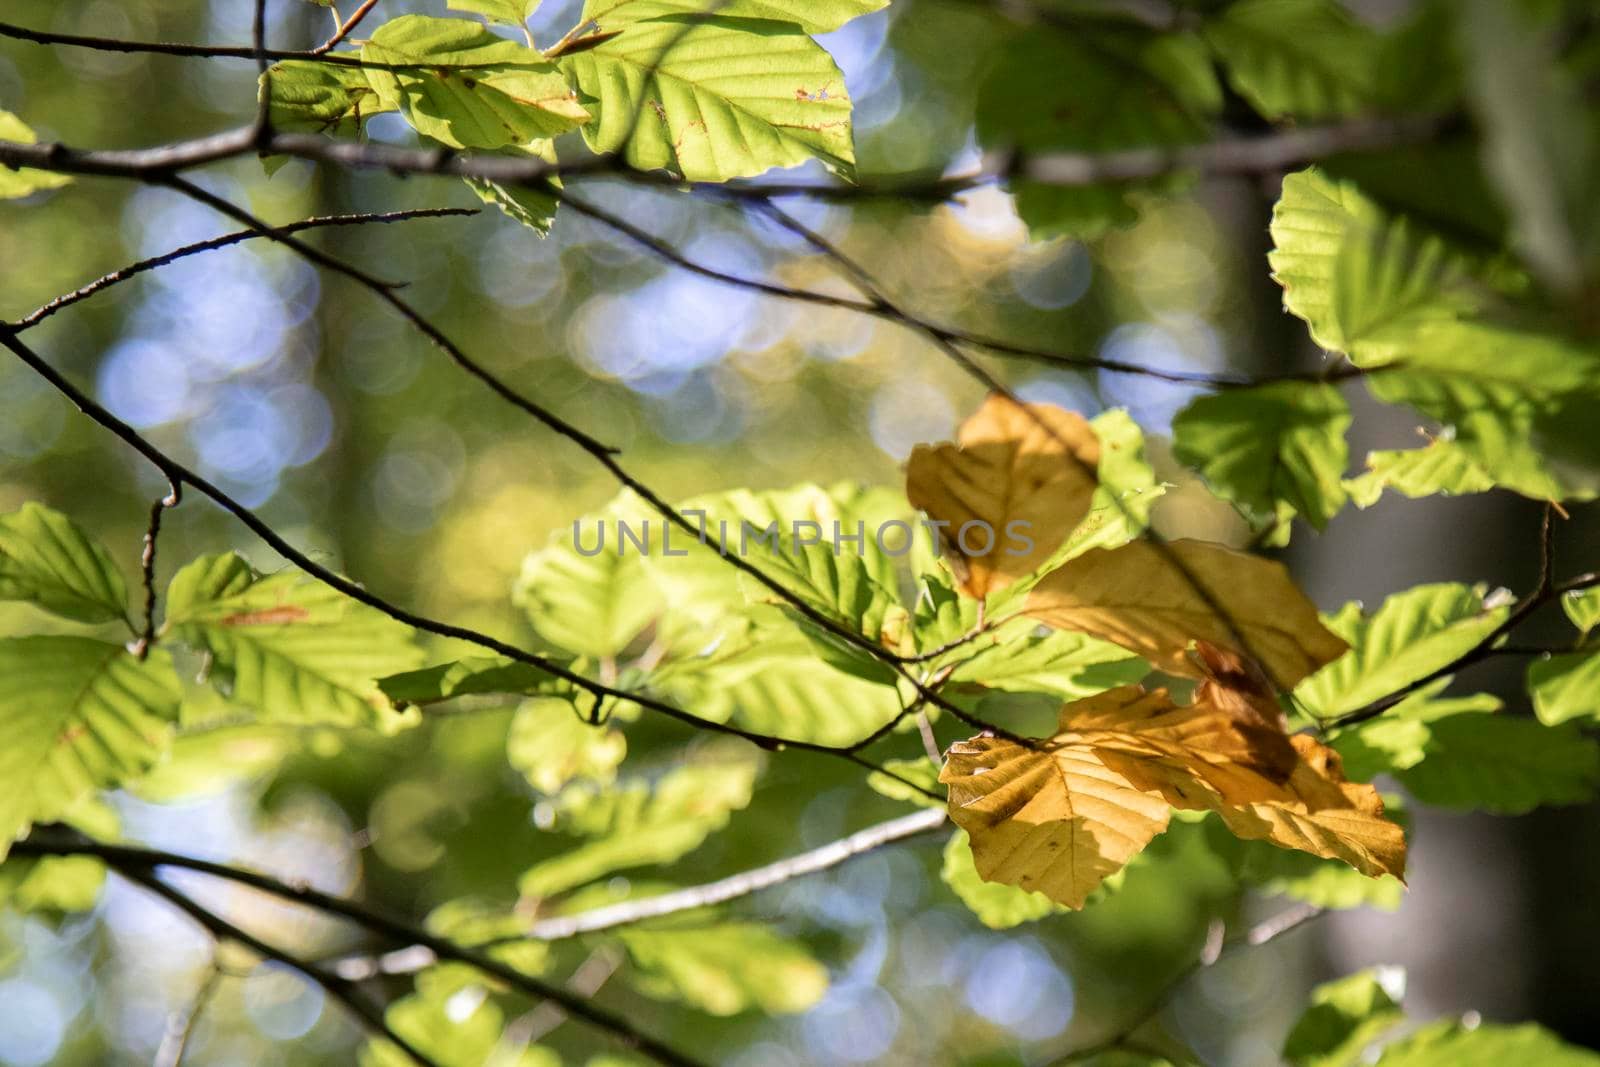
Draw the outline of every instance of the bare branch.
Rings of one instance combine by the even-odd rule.
[[[150,871],[135,864],[118,866],[113,862],[113,866],[128,880],[165,900],[188,916],[218,940],[236,943],[267,960],[276,962],[296,972],[323,989],[329,996],[346,1007],[374,1034],[391,1042],[422,1067],[440,1067],[439,1063],[397,1033],[388,1025],[381,1008],[370,1003],[347,980],[267,943],[197,903],[189,897],[155,877]]]
[[[535,921],[525,934],[527,939],[546,941],[559,940],[689,910],[724,903],[797,878],[834,867],[850,859],[895,842],[937,830],[947,822],[944,808],[929,808],[880,823],[804,853],[707,884],[575,914]]]
[[[13,844],[11,852],[20,855],[92,855],[154,891],[183,896],[154,877],[155,868],[174,867],[213,876],[354,922],[375,933],[400,942],[424,946],[439,958],[465,963],[531,997],[554,1001],[570,1014],[614,1036],[618,1041],[665,1064],[695,1066],[697,1061],[640,1032],[631,1022],[545,981],[523,973],[474,948],[463,946],[352,900],[322,892],[303,884],[288,884],[265,874],[158,850],[102,842],[77,835],[61,839],[33,837]],[[350,980],[279,952],[207,913],[211,921],[226,927],[226,936],[262,955],[282,962],[309,976],[320,975],[343,990]],[[189,907],[204,912],[184,897]]]
[[[155,612],[157,596],[155,585],[156,550],[163,516],[167,509],[178,506],[182,496],[181,482],[169,479],[169,491],[167,495],[156,500],[151,507],[141,555],[141,582],[144,594],[143,625],[132,651],[138,660],[144,660],[155,641]]]
[[[105,275],[74,291],[55,298],[13,324],[20,332],[72,305],[110,287],[183,258],[266,236],[257,230],[240,230],[229,234],[183,246],[161,255],[142,260]],[[365,213],[314,217],[278,227],[279,233],[292,234],[314,229],[371,224],[388,224],[415,219],[477,215],[478,208],[432,208],[379,213]]]
[[[311,51],[312,56],[322,56],[343,41],[361,22],[376,5],[377,0],[364,0],[351,16],[337,27],[334,33],[323,43]]]

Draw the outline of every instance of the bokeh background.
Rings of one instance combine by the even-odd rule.
[[[55,317],[30,342],[113,411],[258,510],[293,541],[395,601],[519,641],[531,636],[508,594],[524,556],[615,492],[587,457],[490,396],[366,293],[265,244],[255,243],[181,262]],[[544,241],[490,209],[477,216],[318,233],[319,245],[410,285],[405,294],[480,361],[626,454],[631,467],[667,496],[844,479],[895,485],[912,444],[946,438],[982,393],[917,336],[883,321],[756,296],[670,268],[602,226],[565,213]],[[1283,905],[1236,898],[1214,860],[1180,842],[1158,845],[1136,888],[1097,908],[1000,933],[982,928],[938,879],[938,837],[890,848],[735,905],[807,941],[834,974],[828,997],[803,1016],[709,1020],[608,986],[600,999],[741,1067],[818,1063],[1025,1063],[1115,1030],[1194,955],[1213,916],[1237,922]],[[894,295],[927,317],[1048,346],[1170,368],[1252,372],[1312,367],[1318,359],[1266,273],[1267,224],[1276,178],[1215,180],[1149,210],[1138,225],[1093,241],[1031,243],[1005,191],[985,187],[944,206],[787,204],[870,266]],[[184,738],[171,773],[116,801],[128,838],[302,878],[412,916],[464,893],[510,902],[518,872],[553,847],[538,827],[538,797],[503,758],[507,711],[479,707],[385,741],[314,729],[219,728]],[[1414,881],[1400,911],[1336,914],[1260,950],[1234,954],[1184,987],[1165,1020],[1215,1063],[1267,1064],[1313,981],[1375,963],[1405,964],[1414,1016],[1481,1010],[1487,1018],[1538,1019],[1577,1043],[1600,1044],[1589,973],[1599,948],[1595,811],[1569,808],[1511,820],[1447,815],[1414,809]],[[0,1065],[147,1064],[209,970],[210,941],[164,905],[113,879],[94,913],[56,921],[0,912]],[[971,168],[973,90],[994,55],[996,13],[980,3],[902,0],[825,38],[851,88],[863,174]],[[72,145],[137,146],[233,126],[251,113],[252,64],[0,44],[0,105]],[[1298,533],[1287,557],[1324,609],[1438,579],[1526,588],[1534,575],[1535,508],[1498,494],[1347,509],[1321,538]],[[63,190],[0,206],[0,315],[11,318],[112,268],[234,227],[175,193],[83,179]],[[0,510],[41,499],[96,531],[131,571],[159,477],[16,363],[0,360]],[[701,882],[818,844],[899,811],[834,761],[790,754],[770,762],[750,809],[669,873]],[[314,990],[272,966],[222,978],[186,1061],[195,1064],[348,1064],[362,1035]],[[790,236],[715,201],[588,181],[582,193],[717,268],[846,294],[830,267]],[[1125,406],[1145,428],[1162,477],[1176,485],[1156,511],[1163,531],[1243,543],[1247,528],[1167,459],[1162,436],[1193,390],[1144,379],[995,363],[1024,396],[1087,412]],[[460,183],[287,165],[272,178],[250,159],[205,171],[201,183],[275,221],[346,211],[477,204]],[[35,27],[116,37],[245,43],[250,32],[247,0],[6,0],[5,18]],[[182,883],[255,930],[319,954],[367,947],[359,934],[241,892],[190,879]],[[202,499],[168,517],[161,566],[235,546],[266,568],[282,563]],[[1403,414],[1358,402],[1352,454],[1411,443],[1415,428]],[[327,35],[328,12],[294,0],[273,0],[271,40],[303,48]],[[1593,526],[1580,513],[1561,530],[1569,571],[1592,565]],[[683,733],[643,722],[630,729],[631,761],[683,744]],[[533,28],[547,42],[576,20],[576,0],[546,0]],[[1496,662],[1463,680],[1519,700],[1517,665]],[[47,619],[5,606],[0,632],[41,632]],[[443,11],[443,1],[383,0],[377,15]],[[409,143],[396,116],[379,117],[372,138]],[[590,1046],[570,1025],[549,1038],[568,1052]],[[1404,4],[1360,4],[1372,19],[1395,18]]]

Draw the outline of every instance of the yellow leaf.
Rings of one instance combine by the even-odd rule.
[[[941,530],[940,542],[965,592],[978,599],[1007,586],[1041,567],[1089,511],[1097,480],[1100,444],[1088,422],[1075,413],[1048,405],[1020,405],[996,393],[960,427],[957,444],[919,445],[913,451],[906,470],[909,501],[936,522],[950,524]]]
[[[1127,686],[1065,705],[1055,736],[1031,746],[984,735],[953,745],[940,780],[948,785],[951,820],[969,833],[975,867],[983,878],[1042,892],[1067,907],[1080,908],[1092,891],[1166,828],[1171,808],[1216,812],[1235,835],[1346,862],[1369,876],[1404,874],[1404,831],[1386,818],[1376,789],[1344,781],[1336,754],[1307,736],[1286,736],[1271,693],[1242,657],[1202,642],[1198,661],[1205,678],[1190,705],[1173,705],[1166,690]]]
[[[1164,672],[1193,676],[1201,673],[1185,653],[1190,642],[1204,640],[1260,662],[1274,687],[1284,690],[1348,650],[1345,642],[1323,626],[1313,603],[1299,590],[1281,564],[1205,542],[1179,540],[1160,545],[1141,541],[1110,549],[1095,549],[1073,559],[1043,578],[1027,599],[1026,613],[1055,628],[1092,634],[1137,652]]]

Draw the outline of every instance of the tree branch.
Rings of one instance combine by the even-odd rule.
[[[631,1022],[547,982],[521,972],[476,949],[466,947],[354,901],[317,890],[305,884],[292,885],[261,873],[163,851],[101,842],[78,835],[62,839],[31,837],[11,846],[14,855],[92,855],[156,892],[183,897],[152,875],[154,868],[171,867],[190,870],[254,888],[276,897],[346,919],[392,940],[423,945],[439,958],[468,964],[526,995],[555,1002],[573,1016],[613,1035],[618,1041],[662,1063],[683,1067],[696,1067],[698,1062],[638,1030]],[[349,980],[278,951],[206,912],[211,921],[225,927],[229,938],[318,980],[318,974],[345,989]],[[204,912],[185,897],[188,907]]]
[[[133,647],[133,654],[142,662],[155,641],[155,613],[157,597],[155,585],[155,568],[157,544],[164,512],[179,505],[182,495],[181,482],[169,479],[169,493],[155,501],[151,507],[141,555],[141,582],[144,594],[144,604],[142,628]]]
[[[58,312],[119,283],[187,257],[264,237],[262,231],[247,229],[183,246],[161,255],[139,261],[102,276],[72,292],[53,299],[13,324],[18,332],[28,329]],[[293,234],[314,229],[371,224],[389,224],[417,219],[477,215],[479,211],[473,208],[431,208],[379,213],[364,213],[314,217],[277,227],[280,233]]]
[[[264,959],[276,962],[294,971],[323,989],[332,998],[343,1005],[373,1033],[391,1042],[422,1067],[442,1067],[439,1063],[393,1030],[388,1024],[382,1009],[370,1003],[347,980],[267,943],[200,905],[184,894],[158,879],[146,869],[133,865],[118,866],[114,861],[107,861],[129,881],[160,897],[188,916],[219,941],[229,941],[240,945]]]

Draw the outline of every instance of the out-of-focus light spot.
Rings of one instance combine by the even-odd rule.
[[[812,1054],[812,1061],[822,1063],[867,1063],[879,1060],[893,1045],[900,1026],[900,1012],[893,999],[884,990],[874,987],[835,987],[824,1000],[803,1018],[802,1025],[806,1043]]]
[[[38,1067],[53,1060],[65,1036],[67,1020],[66,1014],[56,997],[46,989],[28,980],[15,978],[0,982],[0,1060],[10,1067]]]
[[[1012,288],[1022,300],[1034,307],[1045,310],[1056,310],[1074,305],[1087,292],[1092,278],[1092,266],[1090,258],[1083,246],[1074,242],[1031,246],[1014,260],[1009,273]]]
[[[258,1030],[275,1041],[289,1041],[303,1036],[315,1025],[324,1008],[325,997],[321,988],[281,965],[266,963],[254,970],[243,984],[243,1000],[247,1013]]]
[[[1018,244],[1026,239],[1026,227],[1017,214],[1012,198],[996,186],[985,186],[963,193],[951,206],[940,209],[972,236],[997,243]]]
[[[676,389],[651,401],[646,410],[651,423],[665,440],[680,443],[725,443],[736,438],[743,428],[742,413],[735,408],[709,375],[701,373],[691,376]]]
[[[187,367],[182,357],[169,346],[138,338],[118,343],[102,361],[98,373],[97,392],[102,403],[116,416],[139,430],[176,420],[189,413],[191,393]]]
[[[1008,940],[992,946],[979,956],[967,977],[965,988],[966,1001],[973,1010],[996,1024],[1004,1026],[1032,1041],[1050,1037],[1065,1029],[1073,1016],[1074,1000],[1072,988],[1060,971],[1041,949],[1025,940]]]
[[[1091,417],[1099,412],[1102,406],[1093,388],[1080,378],[1061,374],[1036,377],[1016,387],[1014,391],[1025,402],[1053,405]]]
[[[433,525],[440,510],[455,493],[465,468],[465,446],[453,429],[443,423],[431,420],[417,420],[393,437],[372,481],[375,502],[384,520],[402,531],[416,533]]]
[[[1196,316],[1164,316],[1156,323],[1129,323],[1115,328],[1102,345],[1099,353],[1103,358],[1147,368],[1187,372],[1214,372],[1226,368],[1219,338],[1211,325]],[[1126,406],[1134,419],[1151,432],[1168,433],[1173,417],[1196,396],[1207,391],[1204,386],[1160,381],[1143,375],[1103,370],[1100,374],[1101,392],[1110,406]]]
[[[65,423],[66,412],[64,403],[42,379],[14,365],[0,371],[0,396],[5,396],[7,417],[0,420],[0,455],[23,461],[30,460],[42,454],[56,441]]]
[[[565,276],[551,246],[523,226],[509,224],[500,227],[490,236],[478,258],[477,269],[479,287],[496,302],[507,307],[522,308],[558,299],[565,291]]]
[[[905,458],[916,444],[948,438],[956,425],[956,415],[949,399],[943,392],[928,383],[915,381],[895,381],[882,387],[873,399],[869,421],[872,439],[883,452],[897,461]]]

